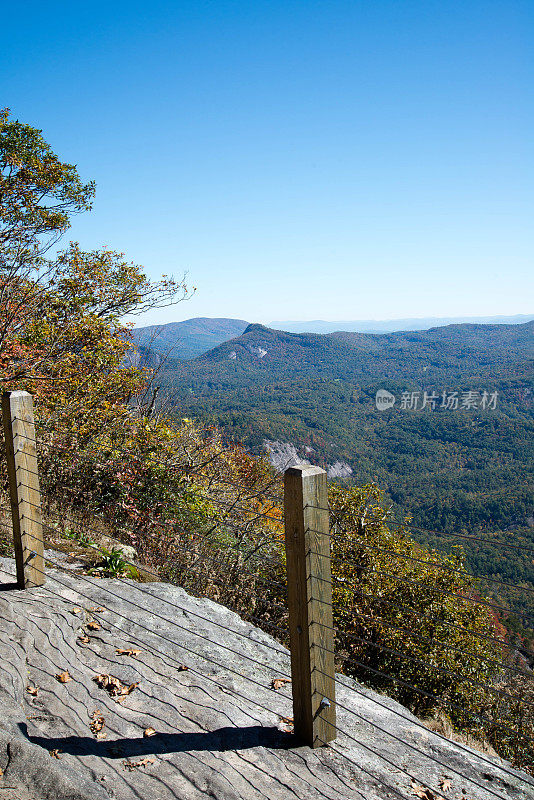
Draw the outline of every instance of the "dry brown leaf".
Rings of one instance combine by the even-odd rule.
[[[419,784],[414,780],[412,778],[411,785],[412,791],[413,795],[414,795],[422,800],[444,800],[444,798],[437,794],[429,788]]]
[[[142,652],[140,649],[127,649],[117,648],[116,650],[116,654],[119,655],[124,655],[134,657],[138,655]]]
[[[178,672],[185,671],[186,671],[190,668],[187,665],[183,664],[181,664],[177,669]]]
[[[441,780],[440,778],[439,786],[443,791],[447,791],[451,789],[452,785],[451,781],[450,780],[446,778],[442,778]]]
[[[271,688],[275,690],[279,690],[281,688],[286,684],[291,682],[291,680],[287,678],[276,678],[272,680],[271,684]]]
[[[57,680],[61,683],[65,683],[71,680],[73,680],[72,679],[67,669],[64,672],[60,673],[55,676]]]
[[[294,721],[293,717],[281,717],[281,722],[285,724],[292,725]]]
[[[33,696],[37,696],[38,694],[38,687],[37,687],[30,685],[29,685],[26,690],[27,692],[28,693]]]
[[[94,710],[90,716],[91,722],[88,724],[93,734],[98,738],[105,738],[106,734],[101,732],[105,725],[105,720],[100,710]]]
[[[101,613],[105,611],[106,609],[102,607],[98,606],[97,607],[93,607],[89,609],[90,612],[99,613]]]
[[[90,630],[96,631],[101,629],[101,625],[96,621],[92,621],[88,623],[86,627]]]
[[[57,749],[54,749],[49,751],[50,756],[59,760],[60,759],[59,752],[61,752]]]
[[[123,762],[126,769],[131,771],[138,768],[146,766],[155,762],[155,759],[147,757],[143,759],[136,762],[128,761]]]
[[[157,731],[153,728],[152,727],[148,727],[144,730],[143,735],[146,738],[156,735],[157,735]]]
[[[76,615],[82,613],[82,609],[78,607],[75,607],[71,609],[70,612],[71,613]]]
[[[108,674],[98,674],[92,678],[99,687],[107,691],[110,696],[118,701],[128,695],[138,686],[137,682],[130,685],[129,686],[124,684],[117,678]]]
[[[104,731],[99,731],[95,734],[95,738],[98,740],[102,740],[107,738],[107,733]]]
[[[78,641],[82,643],[88,643],[90,642],[90,638],[86,633],[82,634],[78,637]]]

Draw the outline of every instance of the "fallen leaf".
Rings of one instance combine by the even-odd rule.
[[[26,688],[27,693],[28,693],[33,696],[37,696],[38,694],[38,687],[32,686],[31,685]]]
[[[290,683],[291,681],[290,679],[286,678],[276,678],[272,680],[271,684],[271,688],[275,690],[278,690],[283,687],[286,683]]]
[[[123,762],[126,769],[131,771],[138,768],[146,766],[155,762],[155,758],[147,758],[149,757],[143,759],[136,762],[128,761]]]
[[[96,621],[92,621],[88,623],[86,627],[90,630],[96,631],[101,629],[101,625]]]
[[[93,607],[89,609],[90,612],[99,613],[105,612],[106,610],[105,608],[98,606],[97,607]]]
[[[140,649],[127,649],[117,648],[116,650],[116,654],[119,655],[124,655],[134,657],[138,655],[142,652]]]
[[[123,684],[118,678],[108,674],[99,674],[93,677],[93,679],[99,687],[107,691],[109,695],[118,701],[124,699],[125,696],[130,694],[138,685],[137,682],[130,685]]]
[[[96,710],[92,712],[90,717],[91,721],[89,726],[93,734],[98,738],[105,738],[106,734],[101,732],[105,725],[105,720],[100,710]]]
[[[155,729],[151,727],[149,727],[144,730],[143,735],[146,738],[156,735],[157,735],[157,733]]]
[[[82,643],[88,643],[90,642],[90,638],[86,633],[82,634],[78,637],[78,641]]]
[[[451,789],[452,785],[451,781],[449,779],[443,778],[442,778],[439,783],[440,789],[447,791]]]
[[[55,676],[58,681],[62,683],[66,683],[72,679],[67,669],[64,672],[60,673]]]
[[[107,738],[107,733],[104,731],[99,731],[95,734],[95,738],[98,740],[102,740]]]
[[[419,784],[414,780],[412,778],[411,785],[412,791],[413,795],[414,795],[422,800],[444,800],[444,798],[436,794],[429,788]]]
[[[59,754],[60,751],[58,749],[54,749],[49,751],[50,756],[59,760],[60,757]]]
[[[75,607],[71,609],[70,612],[71,613],[76,615],[82,613],[82,609],[78,607]]]
[[[183,664],[181,664],[177,669],[178,672],[185,671],[186,671],[190,668],[187,665]]]
[[[290,724],[292,725],[294,721],[293,717],[281,717],[281,722],[285,724]]]

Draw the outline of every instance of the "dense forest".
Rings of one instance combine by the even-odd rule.
[[[283,333],[252,324],[244,334],[187,363],[169,360],[158,376],[181,411],[221,425],[229,439],[242,441],[257,452],[265,440],[292,442],[301,456],[324,467],[340,461],[349,465],[353,473],[342,481],[347,485],[361,485],[373,479],[384,488],[396,519],[410,518],[414,535],[422,542],[448,550],[455,540],[443,534],[494,537],[496,541],[534,546],[534,401],[533,382],[534,322],[515,325],[454,325],[423,331],[379,335],[350,333],[324,335]],[[497,546],[467,543],[467,557],[474,571],[511,581],[534,583],[534,568],[529,550],[514,549],[505,556]],[[397,398],[394,407],[378,411],[375,399],[378,389],[386,389]],[[468,391],[474,393],[472,407],[461,408]],[[436,399],[422,409],[425,394]],[[484,392],[495,401],[483,406]],[[447,399],[457,392],[457,407]],[[417,407],[409,408],[412,396],[418,399]],[[402,408],[402,396],[411,398]]]

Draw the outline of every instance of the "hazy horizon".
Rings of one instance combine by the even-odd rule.
[[[443,325],[468,323],[491,324],[520,324],[528,322],[534,319],[534,314],[530,314],[475,316],[443,317],[417,317],[409,318],[403,317],[387,319],[331,320],[318,319],[312,320],[276,320],[267,322],[251,319],[217,316],[202,316],[171,320],[167,322],[143,324],[134,326],[138,328],[153,327],[164,327],[168,325],[181,324],[196,320],[232,320],[244,322],[251,324],[262,324],[270,328],[285,330],[282,326],[287,326],[288,332],[314,332],[314,328],[324,327],[330,332],[336,330],[349,330],[347,326],[352,326],[350,330],[366,330],[371,326],[383,326],[392,331],[401,329],[392,327],[396,323],[409,323],[439,327]],[[309,330],[304,326],[310,326]]]

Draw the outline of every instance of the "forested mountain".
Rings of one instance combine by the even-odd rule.
[[[348,481],[359,485],[373,478],[388,491],[397,518],[410,512],[421,539],[436,541],[427,531],[490,535],[534,544],[533,494],[534,474],[534,405],[533,382],[534,322],[517,325],[453,325],[425,331],[377,335],[357,333],[291,334],[251,324],[241,336],[217,347],[189,363],[171,362],[160,378],[173,391],[181,413],[216,420],[229,435],[257,449],[266,440],[293,443],[301,456],[321,465],[344,463],[351,469]],[[513,580],[534,580],[530,555],[498,560],[495,552],[480,548],[470,553],[470,561]],[[395,397],[394,405],[380,412],[375,401],[378,389],[385,389]]]
[[[222,390],[304,378],[357,381],[392,379],[416,382],[423,388],[436,380],[452,381],[461,378],[517,376],[529,371],[529,363],[534,357],[534,321],[519,325],[453,325],[424,331],[377,334],[341,332],[324,335],[316,334],[295,334],[277,331],[255,324],[249,325],[241,336],[226,342],[198,357],[192,365],[173,365],[166,376],[171,383],[175,372],[181,385],[190,378],[201,392],[205,384],[215,382]]]
[[[243,320],[223,318],[194,318],[183,321],[165,324],[160,326],[154,325],[134,329],[132,333],[133,339],[136,344],[157,353],[167,353],[176,358],[187,360],[195,357],[215,347],[219,344],[242,334],[247,327],[249,323]]]

